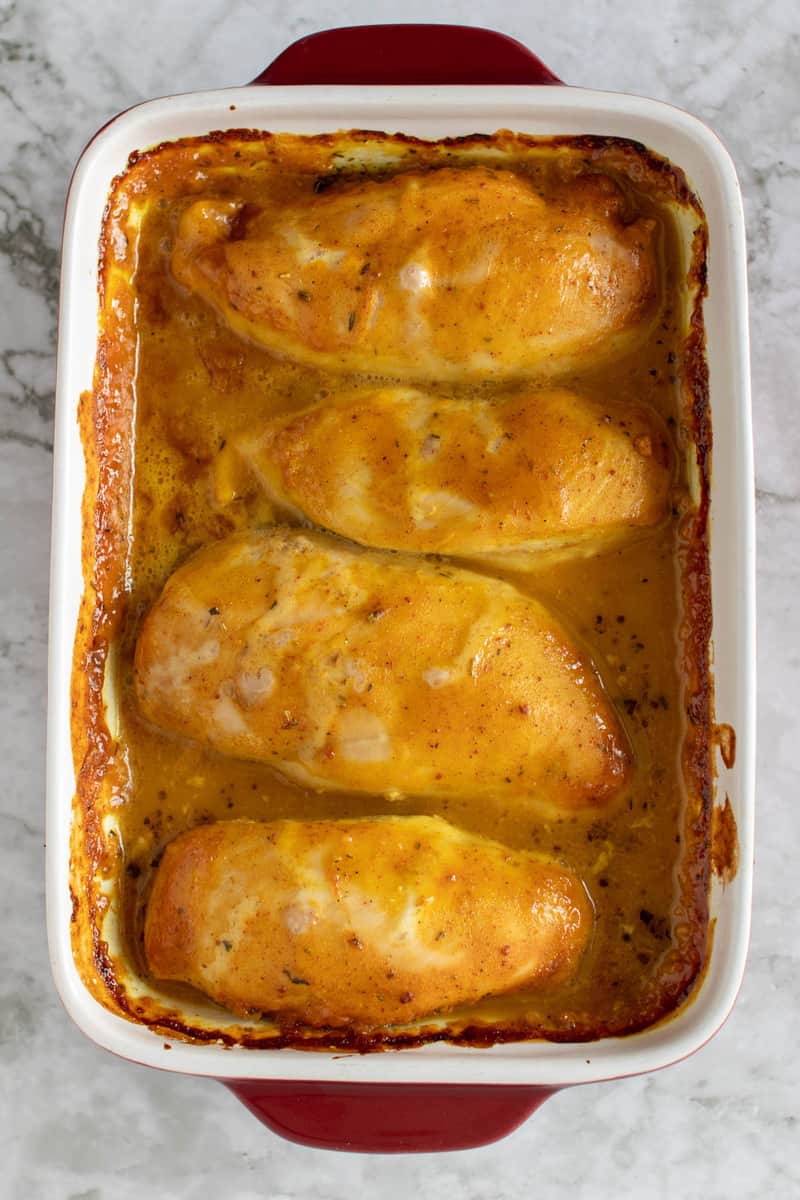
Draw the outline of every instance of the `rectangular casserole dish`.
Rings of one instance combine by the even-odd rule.
[[[76,1023],[97,1043],[140,1063],[227,1080],[267,1123],[303,1141],[365,1149],[434,1149],[479,1144],[508,1131],[556,1087],[652,1070],[689,1055],[713,1035],[732,1007],[744,967],[750,912],[754,746],[754,533],[743,215],[734,169],[722,145],[700,122],[669,106],[640,98],[539,85],[557,82],[524,48],[483,31],[407,26],[392,30],[339,30],[300,42],[257,81],[271,85],[170,98],[141,105],[115,119],[90,143],[75,172],[65,220],[56,425],[48,758],[48,926],[54,974],[62,999]],[[396,1054],[353,1056],[171,1042],[106,1010],[92,997],[80,979],[70,948],[69,842],[75,780],[70,745],[70,683],[73,635],[83,586],[81,548],[84,466],[76,413],[79,394],[91,386],[97,335],[97,239],[110,184],[134,150],[216,129],[249,127],[309,134],[351,127],[395,130],[425,138],[493,132],[502,126],[532,134],[609,134],[639,141],[684,169],[705,210],[709,229],[709,292],[704,309],[715,451],[711,481],[711,556],[716,719],[737,731],[736,764],[719,768],[717,804],[727,799],[739,830],[740,870],[726,887],[716,878],[711,889],[712,949],[703,979],[690,1001],[667,1020],[636,1035],[589,1044],[528,1043],[481,1049],[434,1044]],[[369,87],[353,86],[347,59],[370,64]],[[301,88],[292,85],[296,71],[315,82]],[[424,81],[398,89],[378,82],[403,83],[411,77]],[[443,1101],[457,1099],[457,1120]],[[381,1106],[370,1097],[381,1088]]]

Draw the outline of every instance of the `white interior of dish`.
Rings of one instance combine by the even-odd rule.
[[[755,701],[754,630],[754,521],[744,229],[740,195],[733,165],[721,143],[704,125],[676,108],[642,98],[557,87],[251,88],[174,97],[143,104],[119,116],[90,143],[75,171],[65,219],[57,391],[51,601],[47,787],[48,934],[53,971],[62,1000],[76,1023],[97,1043],[132,1060],[188,1073],[222,1077],[357,1081],[569,1084],[656,1069],[690,1054],[712,1036],[732,1007],[743,973],[749,930],[753,828]],[[683,168],[705,209],[710,233],[709,294],[705,310],[714,440],[711,557],[714,619],[713,650],[717,721],[732,724],[737,734],[737,759],[731,771],[719,763],[718,802],[728,796],[738,825],[740,856],[738,875],[726,888],[714,880],[710,909],[716,922],[711,960],[701,987],[690,1004],[664,1023],[636,1035],[584,1044],[520,1043],[477,1049],[435,1044],[400,1052],[364,1056],[172,1043],[167,1053],[163,1038],[106,1010],[86,990],[73,961],[70,944],[69,835],[74,779],[70,741],[70,678],[73,640],[81,592],[81,504],[85,468],[76,415],[79,393],[91,386],[97,338],[97,243],[109,187],[132,150],[217,129],[247,127],[311,134],[352,127],[398,131],[430,139],[508,128],[531,134],[603,134],[636,139]]]

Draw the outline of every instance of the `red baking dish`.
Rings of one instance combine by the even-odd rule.
[[[555,86],[561,82],[521,44],[494,32],[452,26],[399,25],[338,29],[304,38],[285,51],[249,87],[156,100],[126,111],[103,128],[84,151],[72,181],[65,220],[56,421],[48,737],[48,931],[54,976],[64,1005],[92,1040],[124,1057],[156,1067],[220,1079],[265,1123],[284,1137],[313,1146],[371,1152],[430,1151],[478,1146],[508,1134],[560,1087],[655,1070],[692,1054],[717,1031],[734,1003],[744,969],[749,931],[753,821],[754,727],[754,517],[744,232],[741,202],[733,164],[718,139],[701,123],[679,110],[648,99]],[[714,436],[711,553],[716,720],[736,729],[737,757],[717,781],[739,828],[740,867],[733,881],[713,883],[709,904],[714,927],[711,957],[691,1001],[666,1020],[640,1033],[583,1044],[530,1042],[483,1048],[436,1044],[384,1054],[348,1055],[171,1042],[101,1006],[79,977],[70,949],[70,821],[75,779],[70,748],[70,679],[75,621],[81,594],[81,503],[85,471],[75,409],[81,392],[91,386],[97,331],[97,239],[110,184],[133,150],[211,130],[244,127],[314,133],[339,128],[393,129],[430,138],[511,128],[534,134],[606,134],[638,140],[681,167],[699,196],[708,219],[710,254],[705,320]]]

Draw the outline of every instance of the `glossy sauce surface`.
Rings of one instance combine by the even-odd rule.
[[[175,572],[141,628],[135,656],[136,692],[141,712],[158,727],[196,740],[228,756],[270,764],[291,779],[315,789],[389,797],[414,796],[430,804],[469,797],[476,804],[528,807],[532,813],[601,812],[614,803],[630,778],[632,761],[625,733],[593,667],[551,613],[532,598],[495,579],[423,557],[366,551],[325,534],[278,525],[226,538],[203,549]]]
[[[283,357],[338,372],[370,372],[398,379],[501,381],[559,372],[586,356],[607,359],[637,340],[639,326],[654,321],[660,296],[656,275],[657,236],[654,221],[632,214],[624,194],[611,179],[591,172],[560,181],[554,175],[544,187],[498,167],[404,172],[383,180],[343,181],[318,194],[308,193],[274,204],[264,192],[257,201],[203,200],[189,207],[179,222],[172,261],[174,276],[192,292],[205,297],[235,331]]]
[[[308,410],[278,418],[231,448],[251,469],[267,494],[283,507],[360,544],[423,553],[477,557],[484,562],[526,569],[534,552],[586,546],[591,553],[638,528],[656,526],[666,518],[673,472],[667,431],[649,407],[593,405],[574,392],[538,390],[498,399],[440,397],[394,386],[320,402]]]
[[[511,853],[507,846],[468,834],[438,817],[416,816],[335,821],[221,822],[196,828],[167,846],[151,895],[145,926],[146,958],[161,979],[191,980],[234,1012],[277,1011],[310,1025],[372,1028],[400,1020],[405,1022],[485,996],[569,976],[591,932],[592,908],[579,879],[531,854]]]
[[[135,447],[125,605],[118,662],[119,732],[127,779],[116,809],[124,861],[123,933],[129,952],[141,971],[142,910],[154,864],[167,841],[202,822],[232,818],[334,818],[411,813],[440,815],[459,827],[520,849],[542,852],[583,878],[596,913],[594,936],[574,978],[535,992],[486,1001],[455,1017],[457,1023],[524,1024],[531,1033],[558,1038],[585,1037],[643,1027],[676,1005],[702,966],[706,938],[703,779],[684,770],[687,678],[681,566],[692,509],[684,464],[689,443],[680,378],[686,348],[678,302],[681,267],[675,230],[665,207],[642,188],[636,171],[624,176],[625,155],[591,165],[622,179],[629,210],[658,225],[664,302],[660,319],[637,348],[601,365],[591,358],[558,381],[595,401],[653,407],[667,426],[676,463],[669,519],[598,555],[540,557],[529,571],[472,566],[503,578],[550,607],[596,664],[633,746],[636,769],[620,804],[603,814],[538,818],[519,805],[480,798],[406,798],[321,793],[287,781],[265,765],[233,759],[159,730],[141,715],[132,686],[133,651],[141,622],[172,571],[196,548],[230,533],[267,524],[277,515],[259,488],[225,454],[229,441],[257,432],[260,421],[308,406],[319,398],[376,387],[375,378],[334,375],[279,360],[230,331],[211,308],[177,284],[169,265],[178,223],[190,200],[204,194],[258,203],[268,189],[271,205],[305,200],[318,184],[314,156],[281,149],[274,157],[233,142],[215,146],[208,156],[164,152],[136,165],[140,219],[132,286],[136,301]],[[565,154],[553,151],[508,160],[505,166],[533,178],[544,193],[563,182]],[[513,387],[428,382],[426,388],[466,399],[515,394]],[[585,170],[585,156],[573,155],[576,171]]]

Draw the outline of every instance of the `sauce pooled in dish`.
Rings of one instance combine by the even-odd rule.
[[[101,242],[101,320],[94,388],[80,411],[87,464],[84,545],[86,590],[76,636],[72,727],[78,784],[72,845],[73,944],[80,975],[101,1003],[168,1036],[240,1045],[369,1049],[427,1041],[580,1040],[630,1033],[666,1016],[690,993],[707,953],[711,776],[707,524],[710,438],[703,355],[704,218],[681,172],[637,144],[606,138],[537,139],[510,133],[435,142],[355,130],[310,138],[249,130],[183,140],[133,156],[110,195]]]

